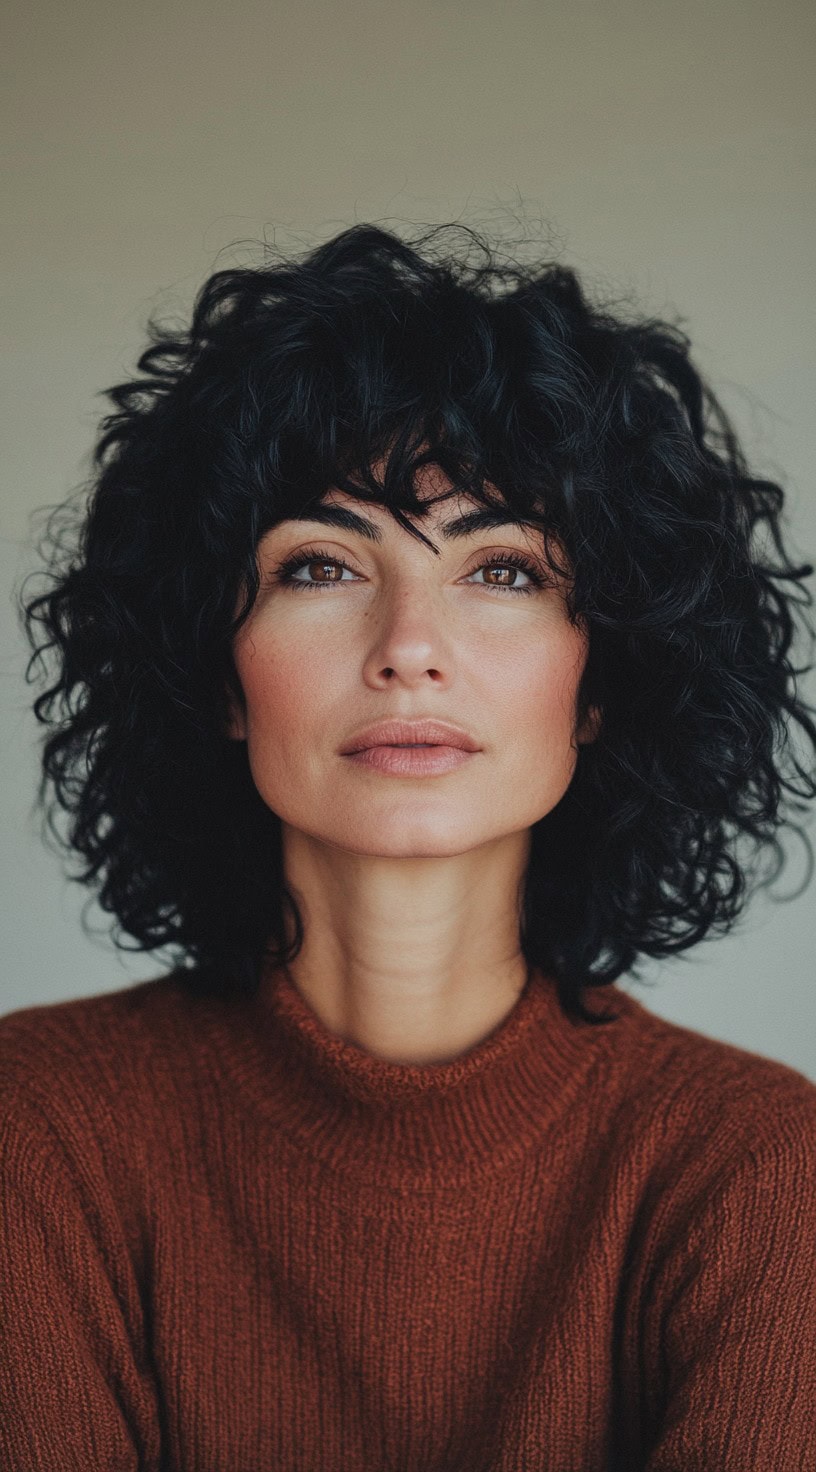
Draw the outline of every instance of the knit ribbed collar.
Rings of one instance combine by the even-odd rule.
[[[501,1172],[537,1144],[556,1119],[570,1111],[597,1060],[624,1028],[627,997],[609,986],[589,993],[587,1006],[622,1013],[620,1022],[601,1027],[567,1019],[560,1007],[554,981],[534,968],[514,1006],[494,1032],[455,1059],[443,1063],[413,1064],[384,1060],[331,1032],[296,988],[287,971],[267,970],[256,998],[231,1010],[241,1044],[220,1054],[258,1117],[275,1124],[301,1153],[330,1169],[400,1191],[465,1184],[475,1175]]]

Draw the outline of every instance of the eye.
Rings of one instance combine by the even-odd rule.
[[[334,577],[315,582],[294,576],[295,573],[314,564],[319,564],[326,568],[338,568],[350,571],[346,564],[340,561],[326,550],[318,548],[307,548],[302,552],[280,563],[276,570],[276,579],[280,584],[296,589],[320,589],[331,586],[344,579]]]
[[[335,586],[344,581],[342,571],[352,571],[348,566],[324,549],[313,546],[278,564],[275,581],[294,590],[321,590]],[[487,570],[492,572],[500,568],[508,569],[511,576],[518,571],[523,572],[529,581],[525,584],[517,585],[508,581],[501,583],[482,582],[481,586],[502,594],[532,594],[545,585],[546,580],[537,565],[520,553],[506,552],[495,557],[483,560],[467,576],[472,577],[477,573]],[[330,577],[314,581],[294,575],[302,570],[321,564],[324,571],[328,568],[341,569],[341,577]]]
[[[522,571],[530,581],[524,585],[512,584],[508,581],[501,583],[487,583],[481,584],[503,592],[528,594],[535,592],[544,585],[545,579],[535,564],[519,553],[505,553],[480,563],[473,573],[487,570],[491,572],[501,568],[510,569],[511,577],[514,572]]]

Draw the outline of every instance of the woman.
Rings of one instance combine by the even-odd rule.
[[[169,972],[114,993],[14,1011],[3,1018],[3,1467],[305,1472],[799,1469],[816,1464],[816,1261],[816,1086],[790,1067],[662,1020],[613,984],[645,957],[668,957],[733,924],[757,875],[736,840],[778,853],[784,790],[812,799],[816,783],[778,738],[791,720],[816,744],[790,659],[796,586],[814,570],[791,565],[781,545],[782,490],[751,475],[727,421],[689,359],[687,337],[664,322],[626,320],[589,303],[572,270],[498,264],[481,238],[482,266],[438,254],[434,231],[410,243],[361,224],[296,260],[216,273],[200,292],[189,330],[153,327],[135,379],[115,387],[97,446],[94,491],[72,538],[55,535],[51,586],[24,605],[34,656],[56,650],[58,674],[34,705],[46,726],[40,801],[72,816],[65,847],[85,860],[80,876],[142,950],[169,948]],[[754,545],[764,522],[780,561]]]

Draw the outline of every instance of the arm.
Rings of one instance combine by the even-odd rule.
[[[770,1142],[764,1127],[761,1146],[747,1149],[709,1193],[679,1239],[664,1253],[650,1282],[644,1317],[644,1363],[657,1388],[655,1425],[643,1472],[807,1472],[816,1467],[816,1089],[780,1121]]]
[[[86,1472],[155,1472],[159,1465],[159,1429],[155,1394],[147,1365],[138,1364],[127,1322],[138,1310],[138,1293],[115,1208],[93,1163],[79,1171],[46,1117],[26,1090],[5,1084],[0,1102],[0,1465],[9,1472]]]

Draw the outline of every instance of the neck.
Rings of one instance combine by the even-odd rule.
[[[510,1013],[528,981],[528,968],[519,943],[520,895],[528,856],[529,834],[525,831],[459,855],[447,857],[380,857],[332,849],[291,828],[285,838],[286,883],[297,901],[304,922],[304,943],[286,971],[293,985],[328,1031],[379,1058],[408,1064],[450,1061],[490,1035]]]

